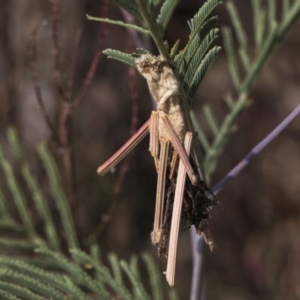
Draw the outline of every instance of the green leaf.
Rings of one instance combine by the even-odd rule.
[[[43,298],[40,296],[32,292],[28,289],[15,284],[5,282],[0,280],[0,290],[3,290],[16,296],[17,297],[21,297],[21,299],[26,300],[45,300],[45,298]]]
[[[132,55],[128,54],[125,53],[117,50],[111,49],[107,49],[103,51],[104,54],[108,56],[108,58],[112,58],[118,60],[131,66],[136,67],[135,63],[135,59]]]
[[[5,159],[3,151],[1,145],[0,147],[0,164],[2,168],[5,175],[6,181],[7,179],[7,184],[13,196],[15,205],[16,205],[22,221],[26,229],[29,233],[33,234],[37,233],[35,231],[34,225],[28,211],[26,202],[25,197],[23,192],[20,188],[13,172],[11,165],[8,160]]]
[[[229,91],[227,94],[226,93],[224,97],[223,97],[225,102],[230,110],[232,110],[234,108],[235,104],[234,99],[231,93]]]
[[[239,45],[241,48],[246,49],[247,45],[247,37],[244,30],[236,8],[234,4],[232,2],[228,2],[226,5],[228,13],[229,13],[235,32],[239,43]]]
[[[14,259],[4,256],[0,256],[0,267],[7,266],[23,274],[30,276],[34,278],[39,278],[39,280],[52,286],[58,289],[71,296],[72,296],[72,299],[81,300],[85,300],[86,298],[82,291],[76,286],[71,287],[66,283],[67,277],[59,274],[47,271],[41,268],[37,267],[18,259]]]
[[[22,300],[21,298],[17,297],[12,294],[1,289],[0,290],[0,297],[1,297],[0,299],[5,300]]]
[[[245,71],[247,72],[251,66],[250,58],[249,57],[246,50],[247,49],[239,48],[238,53],[240,57],[242,63]]]
[[[133,24],[125,23],[121,21],[112,20],[107,18],[94,17],[87,14],[86,15],[87,19],[89,20],[102,22],[112,24],[122,26],[131,29],[141,32],[145,34],[149,34],[149,30],[143,28],[139,26]]]
[[[254,25],[256,45],[256,49],[257,53],[259,53],[263,43],[266,30],[266,13],[262,6],[261,0],[252,0],[252,4],[254,17]]]
[[[204,40],[209,33],[211,34],[213,30],[217,30],[216,33],[217,35],[218,29],[215,29],[216,26],[218,21],[218,17],[212,17],[204,23],[199,32],[195,37],[191,43],[187,46],[186,47],[180,64],[178,64],[178,72],[181,73],[186,73],[187,70],[192,62],[197,64],[201,61],[193,61],[195,57],[195,54],[198,52],[198,57],[199,55],[203,57],[205,53],[201,53],[200,54],[198,50],[201,48],[201,44],[205,41]]]
[[[137,48],[136,51],[131,55],[135,58],[136,57],[138,57],[144,54],[149,54],[149,51],[145,49],[141,48]]]
[[[177,54],[178,49],[180,42],[180,40],[176,40],[175,44],[173,46],[170,51],[170,55],[171,59],[174,59],[176,54]]]
[[[218,53],[221,49],[221,47],[216,46],[210,50],[205,57],[195,72],[193,77],[189,84],[190,88],[188,92],[188,99],[192,99],[196,91],[206,72],[216,57]]]
[[[161,1],[162,0],[148,0],[149,2],[150,3],[155,6],[159,5]]]
[[[130,293],[124,285],[111,276],[111,275],[108,269],[102,265],[101,265],[92,257],[86,253],[78,249],[71,249],[70,251],[75,260],[85,260],[86,262],[91,264],[95,269],[97,273],[103,281],[105,281],[108,286],[121,296],[122,296],[122,299],[129,300],[133,299],[132,295]]]
[[[153,300],[158,300],[163,299],[162,283],[158,268],[153,259],[149,254],[143,252],[142,257],[143,259],[147,269],[151,287]]]
[[[208,152],[210,147],[208,140],[205,135],[201,127],[197,117],[194,111],[195,110],[191,110],[190,115],[191,113],[191,117],[196,133],[197,131],[197,136],[201,144],[205,151],[206,152]]]
[[[136,275],[136,273],[134,267],[130,266],[126,261],[122,260],[120,263],[120,265],[124,271],[127,275],[130,281],[133,286],[136,296],[137,299],[146,299],[144,300],[150,299],[149,294],[148,296],[140,280]]]
[[[205,21],[209,15],[213,10],[216,6],[217,6],[222,2],[219,0],[208,0],[208,1],[204,3],[197,13],[195,15],[189,22],[188,20],[188,24],[191,30],[192,35],[194,36],[200,29],[202,25]]]
[[[32,175],[30,171],[29,166],[25,161],[22,166],[22,174],[29,188],[37,210],[44,222],[44,227],[47,238],[50,245],[53,249],[60,250],[60,243],[51,213],[49,208],[48,203],[43,194],[36,179]]]
[[[170,49],[168,41],[165,40],[163,43],[166,50],[168,53],[170,50]]]
[[[233,41],[232,31],[227,27],[226,27],[222,29],[222,30],[224,42],[224,47],[228,58],[228,62],[229,70],[235,87],[239,92],[242,89],[241,82],[238,65],[236,56],[235,51],[235,49]]]
[[[179,0],[165,0],[160,10],[160,12],[156,20],[159,32],[161,36],[162,37],[166,28],[173,13],[175,9],[179,2]]]
[[[6,200],[4,195],[1,189],[0,190],[0,216],[3,217],[7,216],[8,214],[8,210]]]
[[[161,0],[147,0],[147,5],[149,12],[152,12],[155,8],[156,7],[160,4]]]
[[[59,239],[57,235],[53,219],[52,218],[48,204],[42,192],[36,179],[32,174],[29,166],[27,162],[23,153],[21,142],[19,140],[17,132],[14,128],[10,127],[7,131],[8,141],[9,139],[11,149],[15,156],[18,160],[21,167],[21,171],[24,178],[29,188],[37,210],[41,217],[44,221],[44,225],[47,238],[51,246],[55,249],[59,249]]]
[[[268,0],[268,12],[269,26],[269,30],[271,30],[273,26],[273,23],[276,23],[276,3],[272,0]],[[284,1],[285,4],[288,1]]]
[[[203,109],[206,119],[211,130],[215,137],[218,135],[219,131],[219,127],[217,123],[217,120],[213,112],[213,111],[209,105],[205,105]]]
[[[13,220],[8,218],[1,218],[0,223],[0,231],[4,232],[6,231],[10,233],[21,234],[25,234],[26,232],[25,228],[22,226],[18,224]]]
[[[14,239],[10,237],[9,238],[1,237],[0,238],[0,247],[3,248],[3,247],[12,248],[16,250],[33,250],[40,245],[29,241],[23,240],[19,238],[18,239]]]
[[[54,265],[62,270],[66,271],[74,280],[84,287],[94,292],[102,297],[101,299],[108,299],[108,293],[102,287],[79,266],[65,257],[65,256],[57,252],[52,251],[47,248],[40,248],[35,251],[41,254],[47,259],[51,261]]]
[[[179,71],[183,76],[182,76],[184,83],[185,89],[188,87],[198,67],[209,48],[212,43],[218,35],[219,29],[211,29],[208,33],[208,28],[213,28],[213,24],[216,22],[215,18],[211,18],[211,19],[207,21],[201,29],[199,34],[199,41],[195,46],[191,47],[191,51],[187,53],[185,60],[185,64],[183,65],[184,69]],[[196,42],[198,39],[194,39]],[[191,46],[194,44],[192,42]]]
[[[183,63],[184,58],[185,58],[188,51],[190,51],[191,44],[195,43],[194,40],[198,38],[198,33],[201,29],[202,26],[205,22],[207,18],[214,8],[222,2],[219,0],[208,0],[208,1],[204,3],[200,9],[190,21],[188,21],[189,26],[191,30],[190,38],[188,43],[177,60],[178,61],[178,65],[181,69],[182,68],[181,64]]]
[[[115,5],[116,5],[126,10],[134,16],[141,21],[143,21],[143,18],[138,9],[138,6],[135,0],[110,0],[108,1]]]
[[[210,148],[208,153],[206,153],[204,164],[207,175],[210,176],[214,170],[216,166],[220,154],[228,140],[237,129],[236,123],[237,119],[244,110],[250,103],[245,94],[243,94],[235,104],[233,108],[230,112],[226,117],[221,126],[219,132],[217,136],[214,140]]]
[[[36,293],[45,297],[48,299],[58,300],[63,299],[63,294],[47,284],[46,284],[42,282],[37,278],[31,277],[9,269],[3,268],[1,268],[0,273],[0,278],[8,282],[13,283],[20,286],[25,287]]]
[[[114,279],[119,283],[117,284],[121,284],[123,283],[121,271],[118,258],[117,257],[115,253],[109,253],[108,257],[111,267],[114,277]]]
[[[271,31],[268,35],[267,39],[265,40],[260,52],[254,63],[252,64],[250,69],[246,77],[243,82],[241,89],[241,90],[245,92],[245,93],[249,91],[257,75],[263,66],[270,54],[275,45],[278,40],[278,27],[275,22]]]
[[[38,153],[43,162],[48,178],[50,182],[50,190],[52,194],[59,212],[64,230],[69,247],[78,247],[79,243],[77,237],[73,218],[67,198],[60,179],[60,175],[56,164],[46,145],[42,143],[38,148]]]
[[[290,0],[282,0],[282,18],[284,19],[285,17],[288,13],[290,9],[290,5],[291,6]]]

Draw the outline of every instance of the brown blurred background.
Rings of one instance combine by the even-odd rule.
[[[132,254],[144,251],[151,252],[156,257],[155,248],[151,245],[149,234],[152,228],[156,181],[156,176],[153,162],[148,152],[148,139],[144,140],[117,168],[115,173],[99,178],[96,174],[96,168],[115,152],[149,117],[152,106],[145,81],[122,63],[101,56],[91,83],[78,106],[67,120],[68,127],[60,127],[69,100],[73,101],[81,86],[96,54],[109,47],[130,53],[134,46],[126,29],[111,25],[104,27],[99,23],[86,20],[85,14],[107,17],[114,19],[124,19],[118,8],[103,1],[82,0],[32,1],[0,0],[0,138],[4,142],[7,125],[16,126],[25,144],[28,158],[38,175],[40,171],[35,149],[41,141],[48,140],[59,165],[67,190],[69,170],[65,169],[65,154],[71,149],[72,160],[73,186],[69,192],[79,235],[84,249],[93,241],[98,242],[104,255],[111,250],[127,260]],[[218,251],[212,254],[207,251],[205,265],[207,299],[300,299],[300,174],[300,120],[297,119],[235,179],[230,183],[218,197],[225,210],[215,208],[210,224],[218,245]],[[298,20],[263,70],[251,94],[253,103],[240,119],[239,129],[226,147],[212,180],[211,187],[219,180],[254,146],[262,139],[299,103],[300,97],[300,21]],[[208,103],[214,108],[220,125],[227,111],[222,98],[227,91],[235,93],[228,71],[225,53],[222,51],[202,82],[194,101],[194,107],[200,118],[203,105]],[[192,17],[204,1],[194,0],[184,0],[177,8],[166,33],[166,39],[172,44],[180,38],[185,45],[188,35],[188,28],[186,20]],[[180,235],[176,286],[182,299],[188,299],[191,281],[192,260],[188,230]],[[65,128],[70,128],[69,141],[58,145],[53,139],[38,104],[31,77],[30,66],[37,68],[42,96],[46,109],[57,132]],[[253,43],[251,0],[235,1],[252,47]],[[43,20],[36,37],[37,61],[30,63],[28,48],[33,29]],[[54,68],[55,54],[51,27],[53,15],[58,16],[57,41],[59,58],[58,67]],[[230,25],[230,19],[223,4],[216,9],[221,25]],[[72,72],[72,61],[78,48],[77,67]],[[68,89],[68,80],[74,76],[74,89]],[[165,268],[165,259],[157,259],[163,272]],[[81,31],[80,49],[75,46]],[[58,13],[50,12],[57,3]],[[217,43],[222,44],[221,36]]]

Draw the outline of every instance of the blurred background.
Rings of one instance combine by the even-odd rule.
[[[28,160],[43,184],[43,175],[35,149],[42,141],[47,140],[58,163],[74,215],[76,226],[83,248],[87,248],[92,242],[98,242],[104,256],[112,250],[121,258],[128,259],[131,255],[147,251],[156,256],[156,249],[150,243],[150,233],[152,229],[156,186],[156,174],[153,161],[148,151],[148,137],[116,167],[116,171],[99,179],[95,170],[128,140],[131,136],[150,116],[152,105],[145,80],[132,69],[119,62],[107,59],[102,50],[111,47],[131,54],[136,47],[130,35],[125,28],[86,20],[85,14],[124,20],[124,14],[116,7],[103,1],[75,0],[30,1],[0,0],[0,136],[2,145],[6,143],[6,129],[10,124],[16,127],[24,143]],[[218,251],[214,253],[205,252],[206,299],[300,299],[300,201],[299,197],[300,165],[300,120],[297,119],[273,142],[236,178],[217,196],[224,209],[216,207],[212,213],[211,228],[218,245]],[[298,105],[300,97],[300,21],[299,19],[279,46],[259,77],[251,94],[252,104],[240,118],[238,130],[226,147],[210,185],[214,185],[233,167],[290,112]],[[211,136],[207,124],[201,119],[203,106],[209,103],[216,113],[220,125],[227,111],[222,97],[230,90],[235,96],[224,49],[207,73],[194,99],[194,108],[204,129]],[[179,38],[184,46],[188,38],[189,31],[186,21],[193,16],[204,1],[196,0],[187,0],[180,3],[167,29],[165,38],[171,45]],[[176,286],[181,299],[188,299],[191,284],[192,262],[189,231],[180,232]],[[249,40],[250,46],[254,44],[251,0],[235,0]],[[221,5],[214,11],[219,17],[220,26],[231,25],[225,6]],[[167,263],[164,258],[156,258],[163,272]],[[157,51],[151,41],[144,41],[152,53]],[[47,122],[39,101],[43,102],[44,110],[49,118]],[[54,131],[48,127],[50,122],[54,126]],[[221,36],[216,43],[223,44]]]

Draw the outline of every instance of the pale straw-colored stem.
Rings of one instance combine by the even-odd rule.
[[[149,150],[151,154],[155,161],[155,165],[158,172],[159,162],[158,164],[159,146],[159,131],[158,127],[159,121],[159,113],[153,110],[150,119],[149,131],[150,135]]]
[[[157,185],[156,201],[154,221],[154,225],[152,235],[151,234],[153,244],[158,244],[160,240],[161,236],[163,219],[163,214],[165,194],[165,188],[166,176],[167,166],[168,162],[167,161],[170,143],[168,142],[161,142],[160,155],[158,174]]]
[[[170,286],[174,286],[175,278],[176,257],[177,253],[177,247],[180,223],[182,207],[183,197],[185,188],[186,174],[186,167],[182,160],[180,160],[179,165],[176,186],[173,208],[171,226],[170,233],[169,246],[167,267],[166,276],[167,281]],[[184,144],[186,152],[189,154],[190,152],[192,141],[192,133],[187,132],[185,138]]]
[[[134,149],[139,142],[148,134],[149,130],[149,126],[150,120],[148,120],[124,145],[110,158],[97,169],[97,171],[98,175],[103,176],[110,170],[116,166],[130,151]]]
[[[180,158],[186,169],[186,171],[193,185],[197,185],[198,181],[197,175],[195,173],[189,161],[189,158],[178,137],[167,115],[163,114],[161,117],[168,131],[170,139],[173,146],[177,152]]]

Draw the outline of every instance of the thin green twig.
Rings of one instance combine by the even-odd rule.
[[[159,36],[159,32],[155,22],[152,19],[151,15],[147,9],[145,2],[146,1],[141,0],[137,0],[138,5],[141,13],[143,17],[146,24],[148,25],[150,33],[160,53],[163,57],[168,58],[169,56],[169,54],[166,48],[160,35]]]
[[[86,15],[87,19],[89,20],[102,22],[112,24],[117,25],[128,28],[141,32],[145,34],[150,34],[149,30],[143,28],[139,26],[133,24],[125,23],[121,21],[117,21],[106,18],[96,17],[91,16],[87,14]]]

